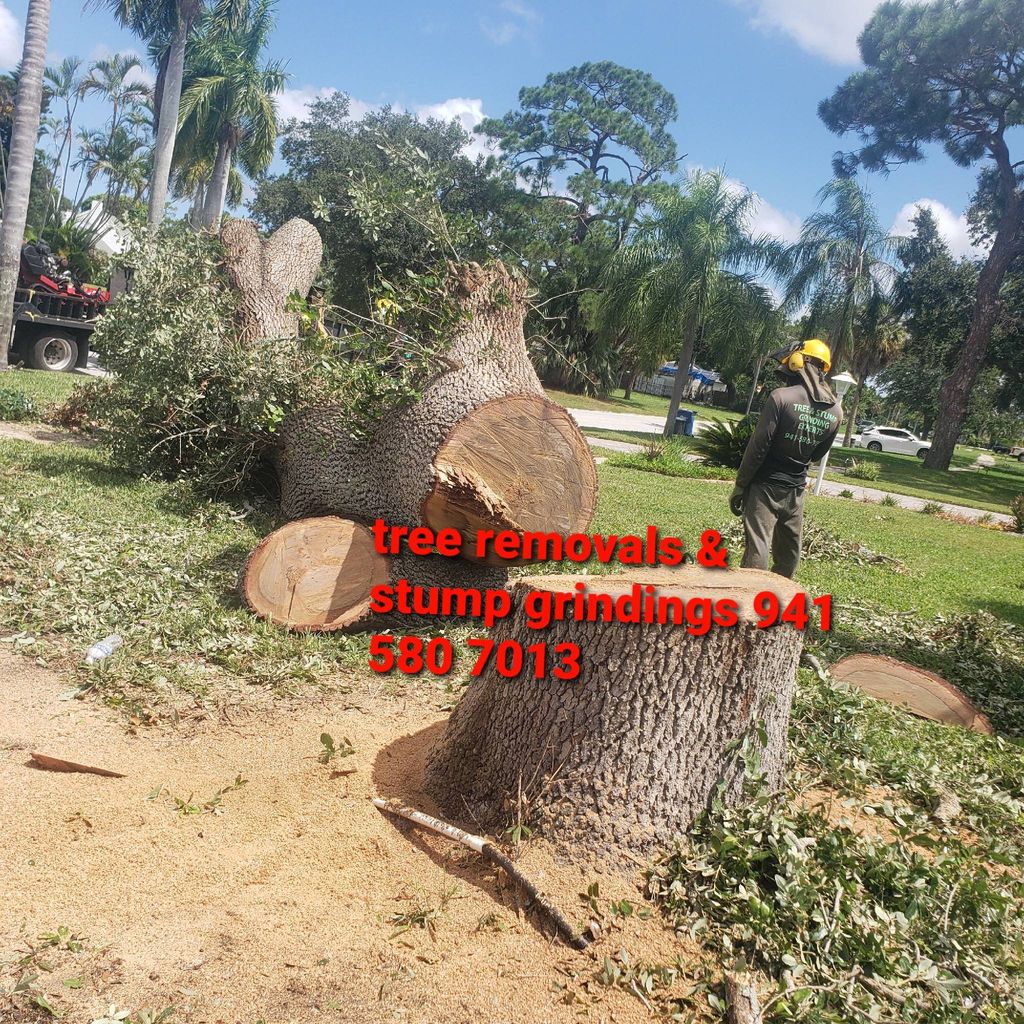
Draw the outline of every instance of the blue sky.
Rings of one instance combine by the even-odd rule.
[[[589,60],[608,59],[650,72],[676,96],[681,116],[672,128],[686,163],[722,168],[761,197],[756,226],[791,239],[816,204],[815,192],[829,178],[831,156],[843,143],[823,127],[815,108],[858,63],[855,38],[877,0],[633,0],[629,3],[519,0],[451,0],[441,3],[383,0],[375,4],[304,0],[281,0],[272,55],[287,60],[291,79],[281,102],[282,113],[296,115],[316,94],[338,88],[353,97],[355,111],[387,103],[429,114],[458,117],[466,127],[514,107],[520,86],[540,84],[547,73]],[[867,178],[885,225],[903,226],[917,201],[930,200],[947,237],[959,253],[969,249],[962,215],[973,187],[974,171],[958,168],[938,150],[925,162]],[[139,41],[118,29],[104,9],[83,11],[82,0],[54,0],[50,50],[54,60],[73,53],[86,58],[127,49],[143,52]],[[0,4],[0,65],[6,68],[18,58],[27,1],[3,0]]]

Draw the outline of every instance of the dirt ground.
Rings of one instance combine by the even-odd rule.
[[[575,953],[541,933],[534,915],[517,914],[514,894],[474,854],[385,817],[369,801],[375,793],[434,809],[419,787],[426,752],[446,718],[423,697],[362,692],[267,705],[218,720],[130,733],[114,711],[69,697],[65,680],[28,659],[0,651],[0,808],[4,836],[0,851],[0,993],[9,993],[19,978],[36,972],[35,989],[71,1024],[129,1011],[136,1015],[173,1006],[172,1022],[485,1022],[640,1021],[652,1016],[636,995],[595,981],[605,957],[626,949],[632,962],[671,964],[686,948],[654,913],[617,922],[586,954]],[[638,908],[646,905],[635,881],[559,862],[538,839],[527,842],[520,863],[578,926],[589,914],[578,895],[597,880],[601,898],[628,899]],[[120,771],[125,779],[50,772],[33,766],[32,751]],[[0,1021],[45,1019],[28,994],[0,999]],[[325,767],[317,761],[322,731],[350,739],[356,752]],[[395,915],[416,915],[417,908],[432,916],[429,928],[413,924],[402,932]],[[247,781],[205,811],[201,806],[240,775]],[[175,796],[202,813],[182,813]]]

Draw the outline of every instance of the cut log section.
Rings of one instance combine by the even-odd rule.
[[[422,520],[436,531],[450,526],[462,532],[466,556],[474,550],[478,529],[555,532],[564,536],[587,529],[594,513],[597,491],[596,469],[588,444],[569,414],[561,407],[537,395],[518,395],[489,401],[460,420],[434,459],[434,484],[423,505]],[[509,561],[490,557],[484,560],[491,565],[509,565]]]
[[[763,630],[754,626],[753,596],[768,589],[785,604],[801,591],[790,581],[762,571],[686,569],[594,577],[527,577],[512,584],[514,611],[491,631],[494,641],[515,640],[525,649],[543,640],[554,663],[558,643],[579,644],[583,671],[574,682],[534,678],[529,670],[514,679],[500,676],[493,662],[469,687],[451,715],[445,733],[429,755],[427,789],[446,812],[499,832],[516,815],[528,815],[554,843],[576,852],[589,851],[613,862],[632,862],[665,845],[691,825],[721,783],[728,802],[742,797],[743,766],[737,747],[744,737],[765,738],[759,758],[768,785],[778,788],[782,784],[789,715],[803,635],[789,626]],[[530,627],[526,604],[573,591],[581,578],[601,606],[653,585],[660,598],[736,600],[740,622],[731,628],[713,627],[702,636],[689,634],[685,625],[577,621],[572,612],[543,632]]]
[[[353,438],[349,416],[339,407],[316,407],[297,410],[283,424],[277,461],[281,483],[282,511],[287,519],[333,514],[369,522],[381,517],[391,526],[455,526],[471,540],[462,553],[471,553],[477,529],[566,533],[586,531],[596,507],[597,479],[592,453],[576,423],[565,409],[547,401],[528,354],[523,331],[528,283],[503,265],[451,267],[450,288],[463,313],[434,376],[417,399],[383,420],[367,440]]]
[[[833,679],[855,687],[875,698],[903,708],[916,716],[934,721],[957,725],[981,734],[993,734],[993,729],[987,717],[975,707],[966,695],[951,683],[928,671],[884,656],[857,654],[843,659],[831,668]]]
[[[376,552],[370,531],[357,523],[337,517],[320,517],[288,523],[263,540],[250,556],[241,577],[240,589],[243,602],[258,616],[294,630],[334,631],[353,625],[370,615],[370,594],[372,587],[389,582],[390,571],[388,559]]]

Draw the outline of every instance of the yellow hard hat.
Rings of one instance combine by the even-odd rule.
[[[782,364],[793,371],[799,371],[803,366],[805,357],[817,359],[824,365],[824,372],[828,373],[831,367],[831,353],[828,345],[819,339],[809,339],[802,342],[800,346],[781,360]]]

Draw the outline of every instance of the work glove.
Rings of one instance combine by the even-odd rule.
[[[736,485],[729,498],[729,503],[730,509],[735,516],[742,516],[744,503],[744,489]]]

